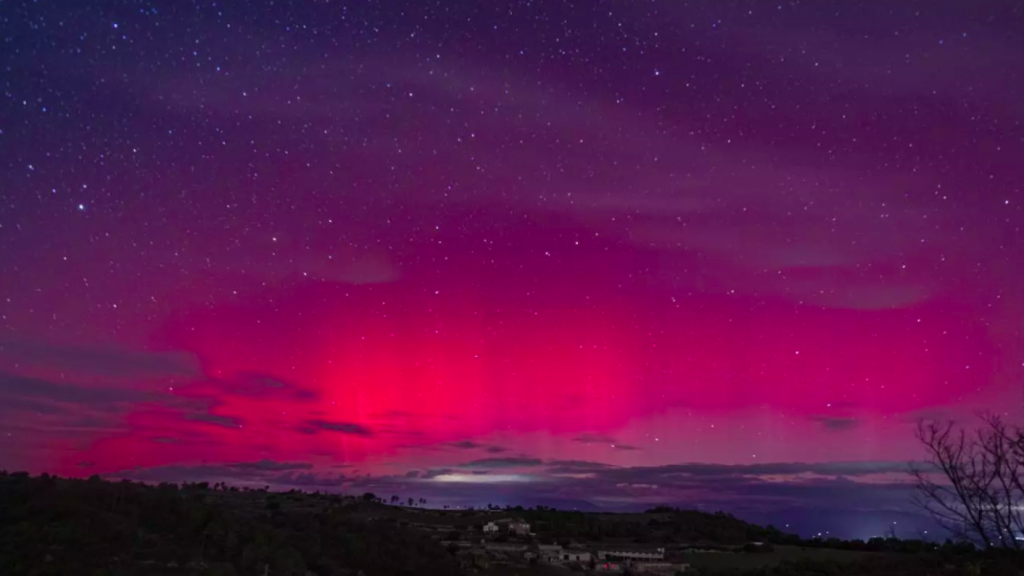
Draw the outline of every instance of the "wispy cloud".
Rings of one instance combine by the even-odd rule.
[[[313,468],[312,463],[296,462],[278,462],[264,459],[264,460],[253,462],[245,462],[230,464],[226,467],[237,469],[246,470],[280,471],[301,470],[309,470]]]
[[[857,427],[860,421],[852,417],[842,417],[816,416],[810,419],[818,423],[827,430],[832,431],[843,431],[850,430]]]
[[[641,448],[632,445],[620,443],[614,438],[610,436],[599,434],[583,433],[571,439],[575,442],[587,444],[599,444],[606,445],[612,449],[626,451],[640,450]]]
[[[612,444],[616,443],[615,438],[605,435],[599,434],[585,433],[577,436],[572,439],[575,442],[590,444],[593,443],[608,444]]]
[[[460,467],[469,468],[505,468],[532,467],[541,466],[544,462],[539,459],[527,457],[509,457],[505,458],[488,458],[471,461],[460,465]]]
[[[228,378],[212,381],[211,384],[219,390],[234,395],[261,400],[315,401],[318,397],[317,393],[294,383],[288,382],[272,375],[257,373],[239,373]]]
[[[507,448],[495,445],[484,444],[469,440],[462,440],[449,443],[448,445],[454,448],[469,450],[482,450],[488,453],[495,454],[506,452]]]
[[[114,346],[84,345],[74,345],[28,340],[8,340],[0,340],[0,358],[28,368],[38,367],[53,371],[66,372],[79,379],[97,378],[104,379],[142,379],[172,377],[194,377],[200,375],[198,364],[193,355],[183,352],[153,352]]]
[[[466,440],[461,441],[457,441],[450,444],[452,447],[466,449],[477,449],[485,447],[483,445],[472,441]]]
[[[49,406],[48,410],[61,411],[63,406],[70,405],[112,409],[117,406],[135,401],[153,399],[153,392],[115,387],[88,385],[70,381],[59,381],[10,373],[0,372],[0,397],[6,398],[6,402],[31,402],[40,407]]]
[[[282,490],[297,488],[316,490],[325,489],[339,491],[353,480],[339,473],[314,472],[312,464],[301,462],[278,462],[270,460],[218,465],[170,465],[143,469],[137,468],[118,471],[102,475],[108,478],[117,479],[123,478],[151,482],[223,482],[243,486],[269,486],[273,489]]]
[[[189,413],[185,415],[185,419],[194,422],[200,422],[224,428],[238,428],[242,426],[243,422],[240,418],[221,415],[207,412],[203,413]]]
[[[366,437],[371,437],[375,433],[369,428],[360,424],[348,422],[338,422],[314,419],[306,421],[306,425],[301,431],[311,434],[323,431]]]
[[[892,476],[907,471],[904,462],[767,463],[746,465],[687,464],[641,467],[620,467],[596,462],[524,458],[484,459],[459,466],[409,470],[386,476],[360,474],[340,475],[330,466],[319,466],[309,462],[262,460],[220,465],[177,465],[122,471],[108,476],[155,481],[219,481],[284,490],[298,488],[359,493],[366,491],[407,496],[426,497],[429,501],[479,506],[488,503],[558,506],[586,510],[641,510],[661,503],[708,510],[740,510],[770,518],[772,511],[797,507],[884,513],[902,510],[907,511],[912,485]]]

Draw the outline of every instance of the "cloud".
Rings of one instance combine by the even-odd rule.
[[[483,448],[484,445],[468,440],[464,440],[460,441],[452,442],[450,445],[457,448],[470,449],[474,449]]]
[[[159,396],[156,392],[108,384],[94,383],[29,376],[0,371],[0,426],[6,430],[18,428],[24,433],[23,442],[38,440],[45,436],[73,436],[83,441],[95,434],[120,431],[125,417],[136,403],[155,400]]]
[[[1005,113],[1021,113],[1020,103],[1011,100],[1010,78],[991,74],[988,68],[979,68],[976,63],[982,61],[998,67],[1013,67],[1009,59],[1015,44],[1014,35],[1003,23],[991,22],[982,38],[972,38],[971,54],[958,51],[943,53],[942,68],[909,66],[899,75],[887,74],[886,64],[911,52],[914,46],[935,42],[932,28],[910,24],[917,21],[916,10],[887,11],[895,26],[905,26],[907,32],[886,37],[872,37],[868,31],[872,29],[872,11],[867,11],[860,17],[845,17],[841,26],[822,25],[810,31],[792,14],[779,13],[780,18],[768,26],[739,23],[728,31],[728,45],[755,58],[780,62],[784,60],[791,74],[812,74],[817,80],[850,90],[854,97],[864,94],[866,102],[878,102],[879,91],[894,99],[914,98],[923,103],[967,102],[992,106]],[[967,10],[970,4],[950,4],[948,9],[960,11],[946,14],[951,21],[970,22],[972,16]],[[961,110],[951,109],[950,122],[957,126]]]
[[[246,470],[280,471],[303,470],[309,470],[313,468],[312,464],[306,463],[278,462],[264,459],[264,460],[253,462],[245,462],[230,464],[226,467],[237,469]]]
[[[373,431],[364,425],[354,423],[342,422],[336,422],[314,419],[306,422],[306,427],[302,428],[302,431],[308,434],[314,434],[322,431],[326,431],[365,437],[370,437],[374,435]]]
[[[647,467],[621,467],[587,461],[547,461],[543,468],[525,473],[504,472],[477,474],[471,469],[443,470],[420,478],[432,501],[460,502],[466,505],[477,505],[499,499],[504,503],[528,505],[532,502],[571,508],[625,511],[644,509],[659,504],[714,510],[772,511],[795,506],[840,507],[855,499],[858,509],[888,512],[906,507],[912,486],[897,479],[880,479],[874,474],[904,472],[907,464],[900,462],[791,463],[769,463],[754,465],[735,465],[682,464]],[[402,479],[381,479],[377,482],[399,484]],[[500,496],[491,490],[496,486],[503,486]],[[586,500],[580,500],[580,494],[586,494]]]
[[[36,402],[39,407],[47,407],[55,411],[61,411],[64,404],[79,406],[85,405],[93,408],[104,407],[111,407],[130,402],[151,399],[153,394],[146,391],[97,386],[89,386],[81,384],[0,372],[0,395],[9,401]]]
[[[736,465],[697,463],[688,463],[645,467],[641,466],[625,467],[596,462],[571,460],[552,460],[543,463],[543,468],[537,474],[560,475],[578,478],[589,478],[616,484],[656,484],[666,486],[701,486],[709,482],[724,484],[748,483],[752,480],[779,482],[791,481],[803,477],[868,479],[881,475],[905,474],[909,463],[897,461],[870,462],[771,463]]]
[[[313,466],[308,463],[277,462],[269,460],[218,465],[171,465],[148,468],[136,468],[118,471],[102,475],[110,479],[129,479],[147,482],[171,482],[175,483],[194,482],[223,482],[234,485],[254,487],[268,486],[276,490],[284,490],[292,488],[338,490],[353,480],[341,474],[319,474],[312,470]]]
[[[778,522],[777,514],[797,508],[855,512],[866,515],[914,512],[908,502],[914,486],[906,482],[879,479],[875,474],[907,471],[905,462],[768,463],[745,465],[688,464],[642,467],[623,467],[588,461],[554,460],[535,466],[541,460],[524,457],[475,461],[486,466],[466,466],[411,470],[388,476],[358,475],[345,476],[326,470],[320,471],[310,463],[266,460],[219,465],[172,466],[124,471],[107,476],[152,481],[223,482],[282,490],[296,488],[357,493],[369,491],[379,494],[408,494],[444,504],[479,506],[487,503],[555,506],[568,509],[616,511],[638,511],[662,504],[709,511],[726,510],[764,522]],[[530,472],[492,471],[503,465],[534,466]],[[557,470],[569,470],[576,474],[558,475]]]
[[[238,418],[208,413],[193,413],[185,415],[185,419],[191,421],[202,422],[213,425],[226,428],[239,428],[243,425],[242,421]]]
[[[4,393],[5,377],[0,374],[0,414],[34,413],[48,415],[71,415],[74,410],[74,404],[65,404],[56,400],[28,398]]]
[[[477,443],[470,440],[462,440],[458,442],[453,442],[450,446],[457,448],[463,448],[467,450],[474,450],[478,448],[483,448],[483,445]]]
[[[254,480],[260,480],[260,486],[265,484],[262,480],[263,472],[258,470],[244,469],[234,469],[227,465],[167,465],[144,468],[134,468],[116,471],[101,475],[106,478],[113,479],[129,479],[147,482],[169,482],[173,483],[190,482],[217,482],[221,481],[241,485],[252,484]]]
[[[897,472],[902,473],[907,471],[907,463],[890,461],[874,462],[870,461],[852,462],[791,463],[771,463],[736,465],[693,463],[648,467],[616,468],[616,472],[626,470],[631,474],[662,476],[669,475],[682,476],[722,477],[734,476],[768,476],[810,474],[829,476],[864,476]]]
[[[480,449],[492,454],[502,453],[507,451],[507,448],[495,445],[491,445],[483,444],[469,440],[464,440],[460,441],[452,442],[447,445],[456,448],[470,450]]]
[[[632,445],[619,443],[615,438],[605,435],[599,434],[583,433],[571,439],[575,442],[587,444],[602,444],[607,445],[616,450],[628,451],[641,450],[641,448]]]
[[[811,418],[811,420],[818,423],[827,430],[834,431],[843,431],[852,429],[858,426],[860,422],[856,418],[848,417],[838,417],[816,416]]]
[[[577,436],[572,439],[575,442],[586,443],[615,444],[616,440],[610,436],[598,434],[585,433]]]
[[[80,379],[92,378],[111,379],[139,379],[177,377],[194,377],[200,374],[198,363],[192,355],[182,352],[155,352],[136,350],[114,346],[69,345],[25,340],[0,340],[0,359],[23,366],[41,368],[54,371],[67,372]]]
[[[335,475],[324,475],[308,472],[287,472],[267,479],[276,487],[297,488],[306,490],[329,489],[337,489],[351,483],[353,479],[341,474]]]
[[[556,474],[578,474],[605,470],[618,467],[613,465],[597,462],[574,460],[553,460],[546,463],[547,467],[546,472]]]
[[[501,468],[532,467],[541,466],[543,461],[535,458],[521,457],[510,457],[506,458],[491,458],[475,460],[463,464],[459,467],[470,468]]]
[[[857,205],[872,206],[888,189],[905,187],[895,176],[880,173],[867,183],[858,168],[830,165],[817,169],[780,161],[751,139],[741,168],[734,153],[705,152],[705,143],[692,132],[666,136],[657,115],[649,115],[638,109],[614,105],[567,84],[560,86],[558,98],[528,78],[512,84],[487,72],[484,64],[452,67],[439,60],[428,71],[407,54],[392,54],[383,67],[371,57],[355,70],[348,64],[336,64],[343,74],[354,74],[369,86],[383,81],[380,70],[388,70],[387,82],[399,78],[419,96],[464,107],[468,98],[478,106],[509,105],[508,118],[531,116],[540,120],[535,123],[554,134],[576,133],[582,141],[598,143],[610,137],[622,144],[621,164],[631,164],[642,155],[639,150],[662,149],[660,168],[617,174],[602,185],[583,187],[573,179],[549,182],[550,190],[571,191],[562,201],[546,202],[544,208],[571,213],[585,226],[600,228],[646,250],[698,251],[732,264],[705,272],[733,285],[741,284],[736,275],[754,275],[753,281],[777,296],[839,308],[877,308],[915,303],[930,294],[923,286],[903,285],[897,273],[851,290],[839,281],[823,290],[813,281],[804,286],[786,279],[768,281],[761,272],[766,266],[781,270],[797,267],[819,268],[826,279],[837,271],[908,252],[919,237],[914,226],[897,225],[892,219],[872,237],[864,239],[856,223],[877,222],[877,216],[864,208],[848,216],[849,225],[837,225],[829,220],[835,211],[834,194],[821,187],[804,187],[798,196],[790,193],[793,182],[861,182],[842,186],[845,194],[865,200]],[[285,70],[276,85],[306,85],[308,102],[300,110],[290,103],[293,94],[269,88],[250,95],[242,105],[262,114],[311,117],[345,115],[356,102],[372,111],[359,116],[387,115],[390,105],[367,102],[354,91],[344,98],[318,96],[317,81],[293,70]],[[313,275],[354,284],[388,282],[399,276],[387,252],[372,252],[328,259],[319,255],[299,264]],[[157,83],[161,107],[171,102],[234,115],[241,110],[236,91],[217,86],[195,87],[172,76]],[[821,224],[798,237],[773,235],[771,223],[796,212],[820,216]],[[535,206],[532,187],[529,197],[481,195],[478,201],[507,210],[509,202],[526,201]],[[496,116],[478,134],[501,134],[519,128]],[[680,181],[673,175],[685,165],[688,176],[685,187],[665,183]],[[484,164],[503,163],[497,151],[477,159]],[[662,190],[643,194],[621,193],[628,189]],[[506,101],[510,88],[517,96],[515,103]],[[614,216],[630,213],[629,222]],[[441,150],[440,159],[456,152]],[[893,206],[894,216],[904,212]]]
[[[256,373],[241,373],[225,379],[214,382],[227,393],[248,398],[264,400],[279,400],[312,401],[319,397],[315,392],[266,374]]]

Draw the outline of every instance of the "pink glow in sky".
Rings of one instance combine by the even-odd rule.
[[[611,506],[662,501],[785,500],[792,505],[835,505],[847,481],[876,488],[871,506],[896,508],[897,472],[918,456],[913,426],[921,417],[965,418],[981,409],[1019,416],[1024,368],[1023,109],[1018,7],[928,3],[928,10],[876,3],[851,11],[834,4],[785,4],[758,12],[713,2],[509,10],[481,3],[417,3],[253,9],[228,0],[218,12],[158,3],[149,11],[66,2],[11,7],[0,27],[16,48],[0,55],[7,76],[0,116],[0,467],[72,475],[103,474],[174,480],[206,478],[283,486],[420,491],[454,499],[487,497],[454,485]],[[708,473],[747,481],[732,493],[705,481]],[[78,24],[74,34],[52,22],[68,10]]]

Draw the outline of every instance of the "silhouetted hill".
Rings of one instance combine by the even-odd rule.
[[[356,512],[381,505],[352,498],[297,493],[281,494],[209,486],[204,483],[181,486],[166,484],[152,486],[129,482],[107,482],[95,477],[85,480],[3,473],[0,477],[0,572],[3,576],[100,574],[109,575],[204,574],[214,575],[263,574],[304,576],[309,570],[320,576],[356,574],[359,570],[371,575],[458,574],[455,562],[444,549],[420,533]]]
[[[480,540],[482,524],[495,518],[521,517],[530,523],[533,534],[522,536],[502,534],[498,538],[528,543],[551,541],[594,549],[664,547],[675,560],[692,562],[704,575],[752,573],[779,576],[798,574],[873,575],[977,574],[1018,574],[1021,556],[979,554],[970,546],[936,545],[920,541],[875,538],[869,541],[806,540],[724,514],[660,507],[641,513],[591,513],[540,506],[481,510],[431,510],[387,505],[371,493],[360,497],[244,489],[204,483],[148,485],[126,481],[110,482],[95,476],[87,480],[0,473],[0,576],[93,575],[128,576],[196,575],[351,576],[461,575],[457,546],[442,543],[447,539]],[[543,573],[545,568],[522,564],[512,567],[517,574]]]

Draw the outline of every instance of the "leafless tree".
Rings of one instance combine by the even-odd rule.
[[[915,502],[958,539],[980,543],[986,548],[1022,549],[1024,542],[1016,538],[1024,534],[1024,429],[1010,426],[996,416],[982,416],[982,425],[969,433],[950,422],[921,422],[916,435],[926,450],[927,456],[923,465],[915,465],[911,469],[916,489]]]

